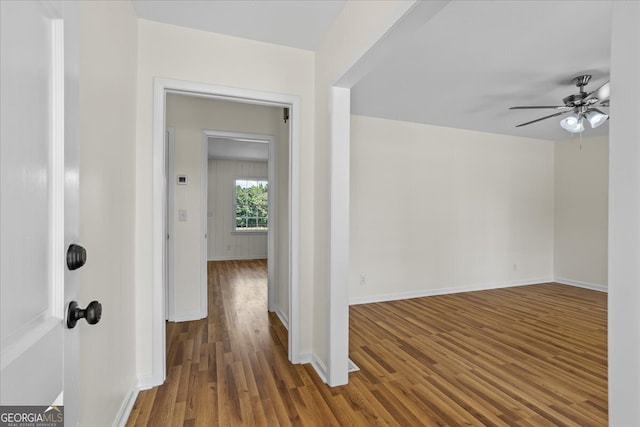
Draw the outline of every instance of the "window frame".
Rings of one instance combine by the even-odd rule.
[[[271,226],[269,215],[269,206],[270,208],[269,200],[271,196],[271,186],[268,178],[262,176],[256,177],[238,176],[233,179],[232,184],[232,214],[231,233],[239,235],[254,234],[268,234]],[[267,205],[266,203],[267,211],[267,227],[264,229],[253,228],[243,229],[237,229],[237,218],[236,214],[237,210],[237,181],[244,181],[252,181],[265,182],[267,186]]]

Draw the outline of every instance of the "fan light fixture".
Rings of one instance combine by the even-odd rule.
[[[522,106],[509,107],[512,110],[535,109],[552,109],[557,110],[557,112],[523,123],[516,125],[516,127],[526,126],[535,123],[554,117],[568,115],[560,121],[561,127],[572,133],[580,132],[584,131],[584,124],[585,118],[589,123],[592,129],[602,125],[608,120],[609,116],[594,106],[598,104],[603,107],[609,107],[610,87],[610,82],[606,82],[594,91],[586,92],[585,87],[593,76],[586,74],[573,78],[572,82],[579,88],[579,92],[567,96],[562,99],[564,105],[544,105]]]
[[[561,127],[570,132],[575,133],[584,131],[584,119],[586,118],[592,128],[595,128],[603,124],[608,118],[608,116],[599,110],[595,109],[590,109],[585,112],[573,113],[563,119],[560,123]]]
[[[574,113],[565,118],[560,122],[561,126],[566,130],[573,133],[580,132],[584,130],[583,120],[581,115]]]
[[[585,115],[590,124],[592,128],[595,128],[603,124],[608,119],[608,115],[596,109],[590,109]]]

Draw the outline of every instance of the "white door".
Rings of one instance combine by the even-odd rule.
[[[77,20],[77,3],[70,1],[0,1],[0,62],[1,184],[0,321],[0,405],[64,405],[65,426],[77,425],[78,328],[68,329],[65,322],[66,308],[77,295],[77,271],[68,270],[66,259],[69,245],[78,241],[78,208],[77,73],[78,69]]]

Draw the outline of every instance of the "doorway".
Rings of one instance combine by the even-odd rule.
[[[286,261],[288,253],[288,245],[286,237],[286,213],[287,173],[278,168],[278,145],[285,150],[289,143],[288,130],[285,123],[280,123],[281,112],[279,108],[271,107],[253,106],[254,112],[264,116],[269,127],[262,128],[280,135],[214,130],[202,131],[208,143],[208,160],[209,183],[207,215],[209,239],[207,252],[209,261],[252,259],[267,259],[267,301],[268,311],[276,313],[286,327],[288,322],[288,288],[276,285],[286,283],[282,276],[286,271]]]
[[[207,318],[207,262],[216,261],[268,259],[267,306],[270,312],[275,312],[286,327],[288,323],[288,290],[286,277],[288,253],[287,224],[287,199],[288,177],[287,168],[278,168],[277,164],[286,165],[289,137],[287,124],[283,120],[282,109],[278,107],[260,106],[174,94],[167,96],[167,228],[167,271],[166,318],[170,321],[186,321]],[[202,129],[203,127],[260,130],[271,134]],[[278,151],[285,151],[280,157]]]
[[[164,380],[166,373],[166,333],[164,325],[164,316],[167,279],[165,269],[167,260],[164,254],[165,230],[167,219],[165,211],[168,184],[165,173],[165,143],[167,96],[172,94],[185,95],[205,99],[252,105],[288,108],[288,117],[287,126],[289,138],[285,162],[278,167],[287,172],[287,191],[283,198],[287,219],[284,232],[288,245],[282,278],[288,291],[287,311],[288,343],[288,357],[291,363],[300,363],[299,332],[299,282],[299,261],[298,257],[299,237],[299,131],[300,101],[297,96],[276,94],[168,79],[156,78],[154,84],[153,145],[153,252],[153,325],[152,329],[153,365],[153,376],[159,383]]]

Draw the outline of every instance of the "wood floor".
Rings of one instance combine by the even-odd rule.
[[[276,317],[266,311],[266,263],[262,261],[209,262],[209,320],[167,324],[167,382],[162,386],[140,393],[126,426],[370,426],[379,425],[412,426],[479,425],[488,426],[607,426],[607,319],[606,294],[557,284],[537,285],[356,306],[350,307],[350,357],[362,370],[350,374],[348,386],[328,388],[309,365],[289,365],[286,355],[286,331]]]

